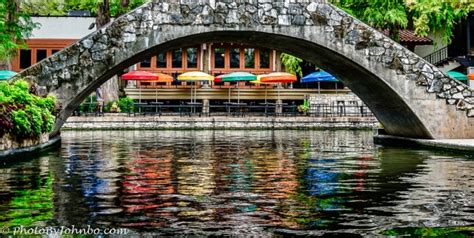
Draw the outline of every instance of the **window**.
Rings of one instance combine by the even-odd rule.
[[[167,66],[167,64],[166,53],[159,53],[158,55],[157,53],[156,60],[156,68],[166,68]]]
[[[188,48],[186,54],[187,52],[187,68],[197,68],[197,56],[198,48]]]
[[[255,68],[255,49],[251,48],[246,48],[244,52],[245,64],[245,68]]]
[[[140,62],[140,67],[143,68],[150,68],[151,66],[151,58],[148,58]]]
[[[172,50],[172,68],[182,68],[182,49],[174,49],[176,50]]]
[[[231,48],[230,51],[230,68],[240,68],[240,49],[238,48]]]
[[[225,48],[215,48],[214,51],[214,67],[217,68],[225,68]]]
[[[266,68],[266,69],[270,68],[270,50],[268,49],[260,49],[260,68]]]
[[[52,54],[54,54],[60,51],[59,49],[53,49],[52,52]]]
[[[31,54],[31,50],[20,50],[20,69],[24,69],[29,67],[30,65],[31,67],[31,58],[32,58]]]
[[[46,58],[47,56],[47,50],[45,49],[38,49],[36,52],[36,62],[38,62]]]

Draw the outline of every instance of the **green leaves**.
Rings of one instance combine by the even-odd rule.
[[[25,47],[24,43],[24,39],[29,37],[33,29],[37,27],[38,25],[32,22],[29,15],[22,11],[19,11],[19,0],[0,0],[0,61],[9,62],[15,55],[18,49]]]
[[[407,27],[409,22],[413,22],[413,26],[414,30],[417,35],[426,37],[430,33],[440,34],[445,43],[449,43],[452,39],[455,26],[459,21],[466,17],[468,13],[474,9],[474,2],[469,0],[447,0],[445,1],[435,0],[339,0],[332,0],[331,2],[357,18],[376,28],[389,30],[391,39],[398,40],[398,31]]]
[[[52,131],[55,121],[53,114],[55,110],[55,99],[52,95],[44,98],[34,95],[29,92],[29,84],[22,80],[18,80],[11,84],[4,82],[0,82],[0,137],[7,133],[12,133],[12,135],[18,139],[37,137],[42,134]]]
[[[93,15],[97,15],[97,6],[103,2],[103,0],[26,0],[22,2],[22,9],[26,12],[32,15],[51,16],[65,16],[69,11],[76,10],[88,10]],[[120,0],[110,0],[110,12],[111,16],[115,16],[123,14],[143,4],[146,0],[130,0],[128,7],[123,7]]]
[[[467,16],[470,11],[474,9],[474,3],[469,1],[447,0],[448,1],[430,0],[413,0],[408,2],[409,9],[413,16],[413,21],[416,35],[426,36],[431,32],[441,35],[444,42],[449,44],[453,36],[453,31],[457,23]]]
[[[285,67],[286,72],[302,77],[302,71],[300,63],[304,60],[291,55],[290,54],[282,53],[281,56],[281,61],[282,63]]]

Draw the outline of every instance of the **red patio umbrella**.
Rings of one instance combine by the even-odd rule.
[[[132,71],[122,75],[121,78],[124,80],[134,80],[138,81],[139,80],[146,81],[159,80],[159,76],[153,73],[146,71]],[[141,102],[141,86],[139,89],[139,102]]]

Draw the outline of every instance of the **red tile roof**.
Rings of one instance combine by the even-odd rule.
[[[400,43],[414,43],[420,45],[433,44],[433,41],[430,39],[426,37],[422,37],[415,35],[414,31],[410,30],[407,30],[403,29],[405,30],[400,30]],[[381,31],[386,35],[388,35],[388,30],[383,30],[385,31]]]

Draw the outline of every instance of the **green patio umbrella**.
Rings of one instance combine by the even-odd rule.
[[[460,81],[467,81],[468,79],[467,75],[464,74],[456,71],[449,71],[447,72],[448,76],[449,76]]]
[[[0,70],[0,80],[7,80],[12,77],[16,75],[17,73],[12,71],[6,70]]]
[[[234,72],[232,73],[221,75],[215,78],[222,80],[220,81],[224,82],[230,82],[249,81],[253,81],[257,79],[257,76],[253,74],[246,72]],[[240,91],[238,85],[236,85],[238,93],[237,100],[238,103],[240,103]]]

